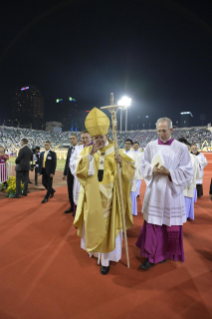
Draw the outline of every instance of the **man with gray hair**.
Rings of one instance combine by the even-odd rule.
[[[136,244],[141,250],[141,255],[147,258],[139,267],[148,270],[155,264],[164,262],[168,259],[175,260],[184,261],[183,236],[183,229],[182,225],[186,222],[186,215],[184,198],[183,193],[184,188],[189,184],[193,176],[193,170],[189,152],[185,145],[173,139],[171,136],[173,130],[172,125],[172,121],[168,118],[159,118],[156,124],[159,139],[148,143],[141,162],[141,171],[146,183],[147,187],[145,194],[142,210],[144,219],[144,223],[140,234]]]

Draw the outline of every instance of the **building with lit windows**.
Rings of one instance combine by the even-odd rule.
[[[79,131],[84,129],[84,123],[86,116],[87,115],[86,110],[82,111],[79,111],[79,108],[76,102],[76,99],[75,99],[71,97],[65,99],[61,98],[58,98],[55,100],[56,104],[57,111],[56,112],[57,116],[57,120],[62,123],[63,131]]]
[[[32,85],[28,85],[30,86],[20,87],[16,89],[12,92],[12,119],[17,121],[21,126],[30,127],[37,129],[42,129],[43,125],[44,115],[44,104],[42,95],[39,89]]]
[[[181,112],[180,115],[180,127],[188,127],[192,125],[192,120],[193,116],[191,112],[187,111],[183,112]]]

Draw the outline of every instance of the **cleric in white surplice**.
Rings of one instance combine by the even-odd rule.
[[[146,183],[147,187],[145,194],[142,210],[144,219],[144,224],[136,244],[141,250],[141,255],[148,258],[139,266],[144,269],[149,269],[152,265],[166,261],[168,259],[184,261],[183,238],[183,232],[182,225],[187,221],[183,191],[193,177],[193,170],[189,151],[185,145],[171,138],[171,134],[173,130],[171,120],[167,118],[162,118],[157,121],[156,126],[159,139],[151,142],[147,144],[141,164],[141,171]]]

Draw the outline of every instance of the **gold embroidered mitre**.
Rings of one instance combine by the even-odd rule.
[[[85,120],[85,127],[91,136],[104,135],[105,135],[109,132],[108,131],[110,125],[110,121],[106,114],[100,110],[98,108],[94,107],[87,116]]]

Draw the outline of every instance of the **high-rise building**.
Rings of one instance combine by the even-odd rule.
[[[32,85],[28,85],[30,86],[20,87],[16,89],[12,92],[12,116],[13,120],[17,120],[22,126],[31,127],[35,129],[41,129],[43,125],[44,115],[44,105],[43,98],[39,89]]]
[[[84,122],[86,115],[86,111],[80,111],[75,99],[71,97],[67,98],[69,99],[58,98],[55,100],[57,109],[56,112],[57,116],[57,120],[61,122],[63,127],[63,131],[78,131],[84,129]]]
[[[193,116],[191,112],[187,111],[183,112],[181,112],[180,115],[181,115],[180,120],[180,126],[183,127],[187,127],[191,126],[192,122],[192,120]]]

